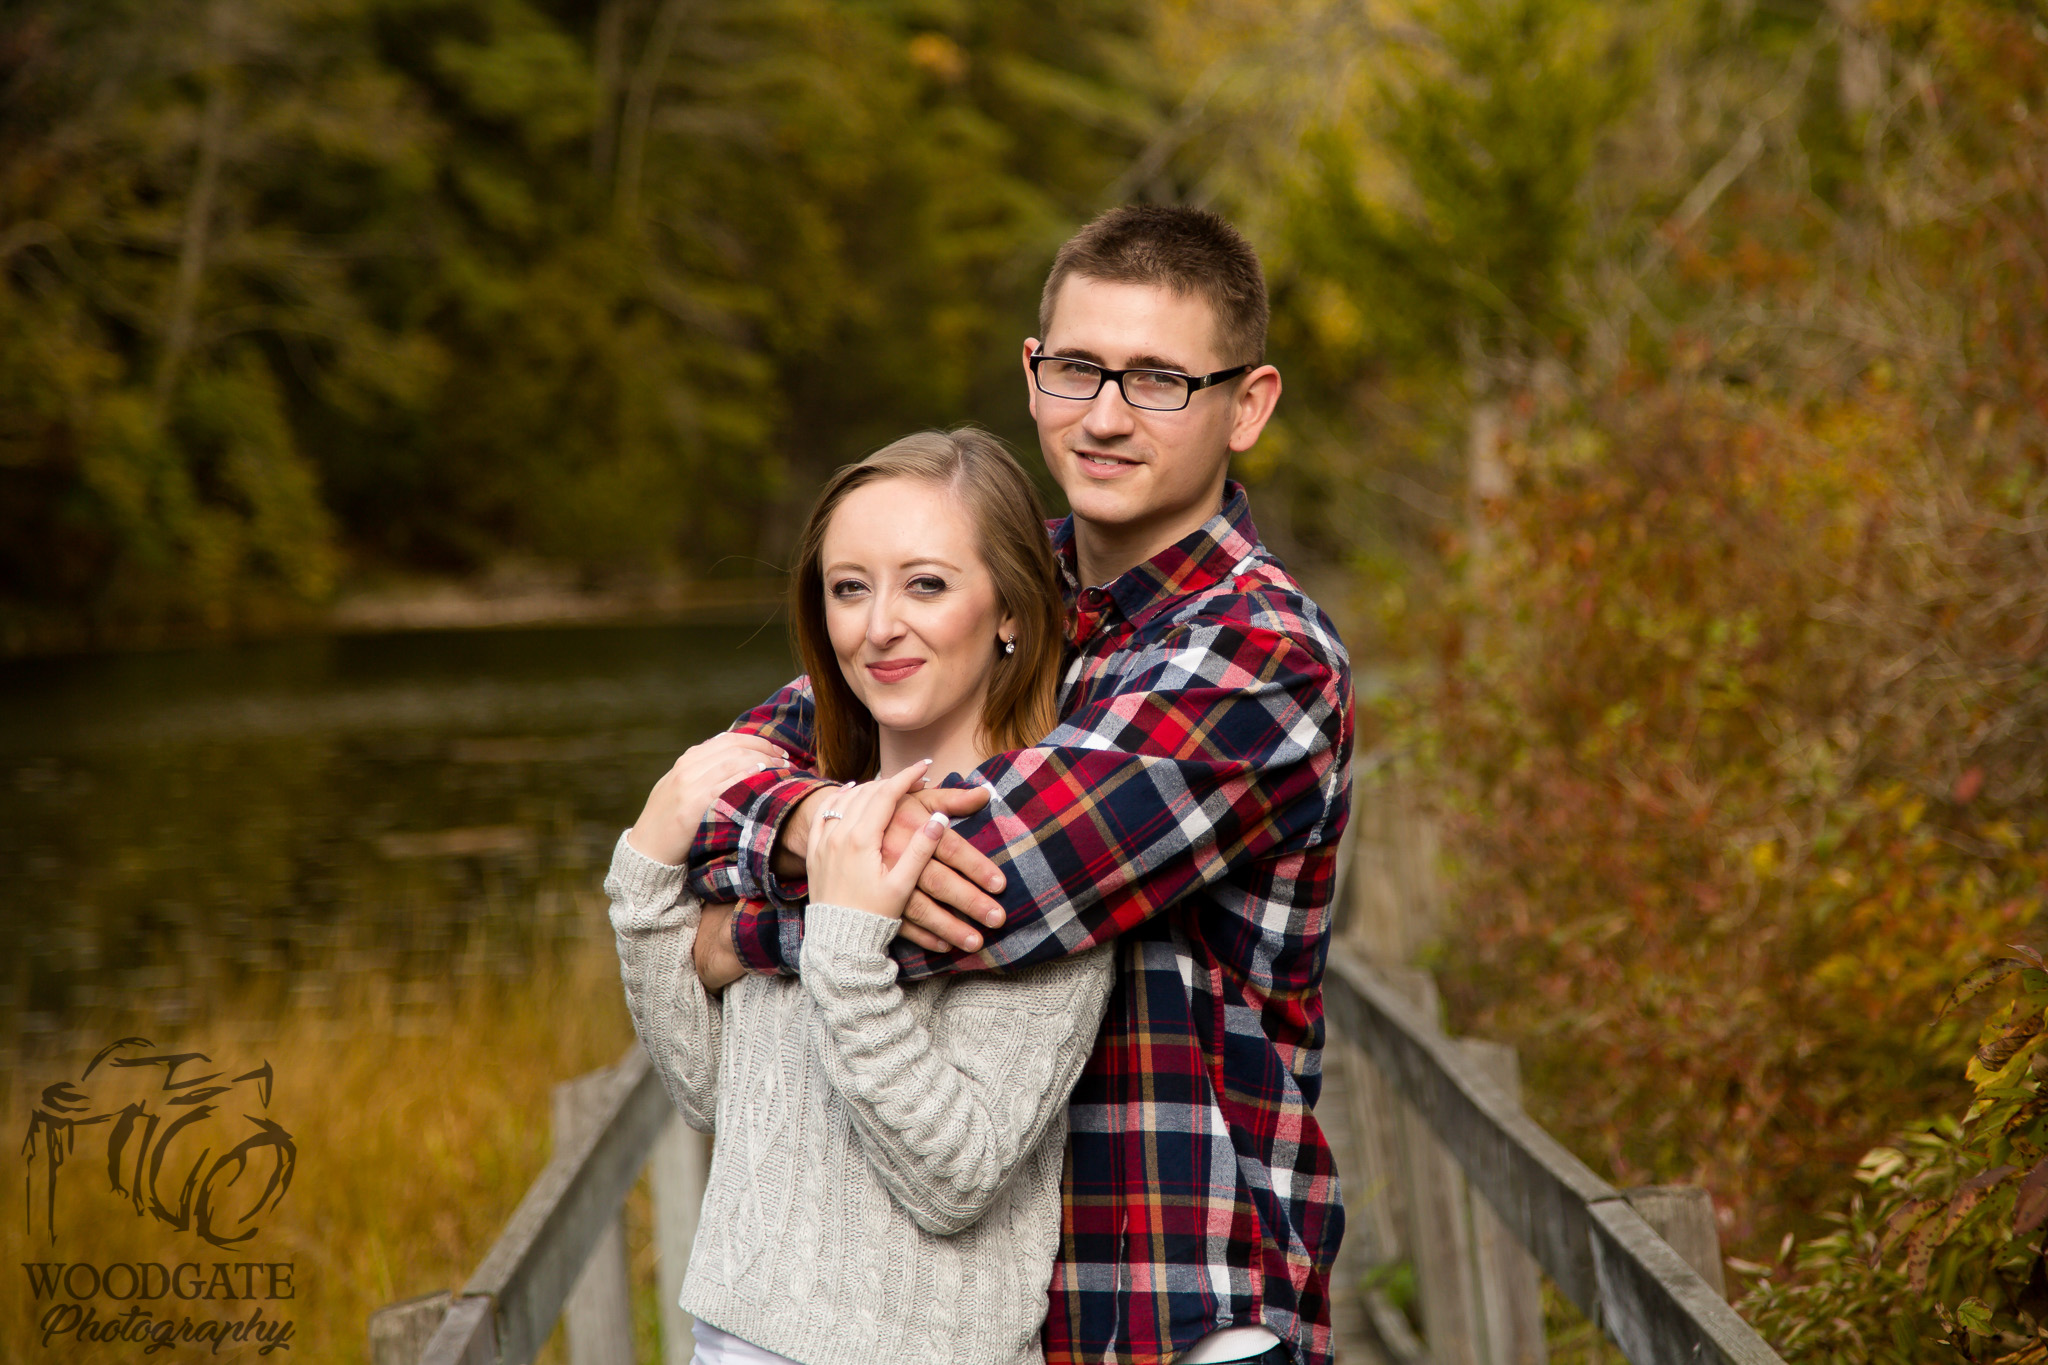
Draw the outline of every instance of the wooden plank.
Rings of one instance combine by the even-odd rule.
[[[1470,1198],[1462,1168],[1438,1139],[1426,1116],[1403,1096],[1397,1099],[1396,1143],[1405,1176],[1408,1252],[1414,1271],[1420,1321],[1429,1356],[1438,1365],[1485,1365],[1481,1332],[1481,1308],[1475,1276],[1467,1212]],[[1427,971],[1412,970],[1382,979],[1436,1032],[1442,1011],[1434,980]]]
[[[1353,1211],[1361,1202],[1354,1192],[1360,1187],[1361,1173],[1351,1088],[1357,1069],[1346,1064],[1356,1058],[1357,1049],[1346,1044],[1324,1049],[1322,1090],[1315,1107],[1316,1118],[1328,1142],[1338,1171],[1346,1218],[1345,1231],[1330,1272],[1332,1352],[1338,1365],[1379,1365],[1379,1354],[1371,1347],[1363,1286],[1372,1261],[1366,1253],[1371,1238],[1362,1235]]]
[[[702,1204],[709,1167],[709,1139],[675,1117],[657,1143],[651,1162],[663,1354],[664,1365],[690,1365],[694,1352],[691,1316],[680,1307],[679,1299]]]
[[[1658,1236],[1668,1243],[1721,1297],[1727,1298],[1725,1268],[1719,1238],[1719,1230],[1711,1195],[1705,1188],[1691,1185],[1666,1185],[1629,1188],[1623,1196]]]
[[[1480,1358],[1489,1365],[1547,1365],[1547,1344],[1545,1340],[1539,1271],[1532,1257],[1502,1224],[1486,1199],[1471,1197],[1468,1190],[1466,1208],[1470,1223],[1473,1273],[1483,1345]],[[1508,1045],[1477,1039],[1459,1039],[1459,1046],[1467,1061],[1488,1077],[1518,1109],[1521,1097],[1519,1063],[1515,1050]]]
[[[615,1069],[594,1129],[582,1140],[557,1153],[530,1188],[497,1241],[463,1290],[465,1295],[484,1295],[496,1303],[498,1365],[528,1365],[544,1344],[589,1253],[613,1218],[673,1111],[671,1102],[637,1042]]]
[[[1372,1346],[1387,1365],[1436,1365],[1410,1326],[1405,1315],[1382,1294],[1375,1291],[1365,1295],[1365,1316]]]
[[[1624,1199],[1614,1198],[1593,1207],[1594,1251],[1602,1314],[1596,1320],[1634,1365],[1677,1365],[1691,1362],[1718,1365],[1783,1365],[1778,1356]]]
[[[1619,1199],[1619,1194],[1511,1103],[1492,1082],[1467,1067],[1454,1044],[1393,990],[1347,945],[1332,944],[1324,986],[1324,1002],[1332,1033],[1358,1040],[1387,1077],[1420,1114],[1508,1228],[1570,1300],[1591,1318],[1597,1310],[1599,1290],[1592,1257],[1590,1206],[1601,1199]]]
[[[563,1319],[571,1365],[636,1365],[632,1305],[623,1211],[617,1209],[601,1231],[564,1304]],[[555,1151],[566,1151],[592,1134],[599,1120],[599,1110],[612,1091],[614,1073],[609,1068],[560,1083],[551,1091],[551,1119]]]
[[[1531,1252],[1563,1293],[1616,1342],[1634,1365],[1766,1365],[1779,1359],[1690,1266],[1644,1222],[1619,1194],[1528,1118],[1494,1084],[1468,1064],[1455,1046],[1385,983],[1353,950],[1333,943],[1323,989],[1332,1034],[1357,1039],[1424,1118],[1512,1234]]]
[[[448,1313],[452,1298],[448,1291],[440,1291],[385,1306],[372,1313],[368,1322],[368,1352],[371,1365],[418,1365],[424,1349]]]
[[[448,1311],[419,1358],[419,1365],[498,1365],[498,1342],[491,1300],[485,1295],[454,1297]]]

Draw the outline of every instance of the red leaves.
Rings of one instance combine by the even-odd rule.
[[[1910,1287],[1917,1292],[1926,1288],[1933,1255],[1938,1247],[1948,1239],[1985,1197],[2017,1172],[2016,1166],[2001,1165],[1963,1182],[1945,1206],[1941,1200],[1931,1198],[1911,1200],[1893,1214],[1872,1264],[1879,1262],[1904,1235],[1905,1270]],[[2027,1189],[2037,1187],[2034,1197],[2040,1202],[2043,1215],[2048,1217],[2048,1161],[2030,1171],[2022,1190],[2022,1199],[2027,1199]],[[1945,1207],[1945,1215],[1939,1219],[1929,1216]]]
[[[2041,1226],[2048,1218],[2048,1158],[2044,1158],[2031,1169],[2023,1180],[2017,1193],[2014,1214],[2014,1235],[2024,1235]]]
[[[1944,1240],[1957,1228],[1972,1209],[1994,1188],[2016,1172],[2019,1168],[2009,1165],[2001,1165],[1971,1178],[1962,1184],[1948,1206],[1937,1242]]]
[[[1958,804],[1968,804],[1976,797],[1983,787],[1985,775],[1982,766],[1973,766],[1962,773],[1955,782],[1952,791],[1952,799]]]

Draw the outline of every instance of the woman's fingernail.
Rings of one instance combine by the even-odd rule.
[[[950,826],[950,822],[947,816],[940,812],[933,812],[927,822],[927,827],[931,832],[936,833]]]

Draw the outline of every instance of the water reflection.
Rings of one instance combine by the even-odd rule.
[[[311,1009],[331,995],[333,972],[385,972],[422,1002],[460,973],[516,973],[602,907],[595,885],[611,843],[667,760],[790,675],[790,662],[780,625],[560,629],[312,639],[175,653],[9,663],[0,672],[0,1038],[11,1046],[63,1031],[96,1007],[140,1008],[172,1024],[202,1005],[206,991],[269,984]]]

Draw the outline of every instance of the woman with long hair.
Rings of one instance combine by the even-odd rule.
[[[1057,1240],[1067,1098],[1092,1048],[1112,982],[1111,946],[1012,974],[970,973],[900,986],[888,951],[917,878],[946,826],[935,814],[890,865],[881,844],[900,799],[931,776],[970,772],[993,754],[1035,743],[1054,727],[1063,633],[1057,578],[1038,501],[1017,462],[987,433],[968,429],[908,436],[830,478],[803,531],[791,583],[792,631],[811,687],[819,773],[846,783],[811,829],[800,978],[747,975],[714,1000],[700,987],[691,959],[701,908],[685,889],[683,863],[699,820],[719,790],[782,755],[760,738],[725,735],[690,750],[656,786],[640,819],[620,840],[606,883],[634,1025],[686,1122],[718,1136],[681,1304],[697,1318],[697,1361],[864,1365],[877,1361],[1035,1362]]]

